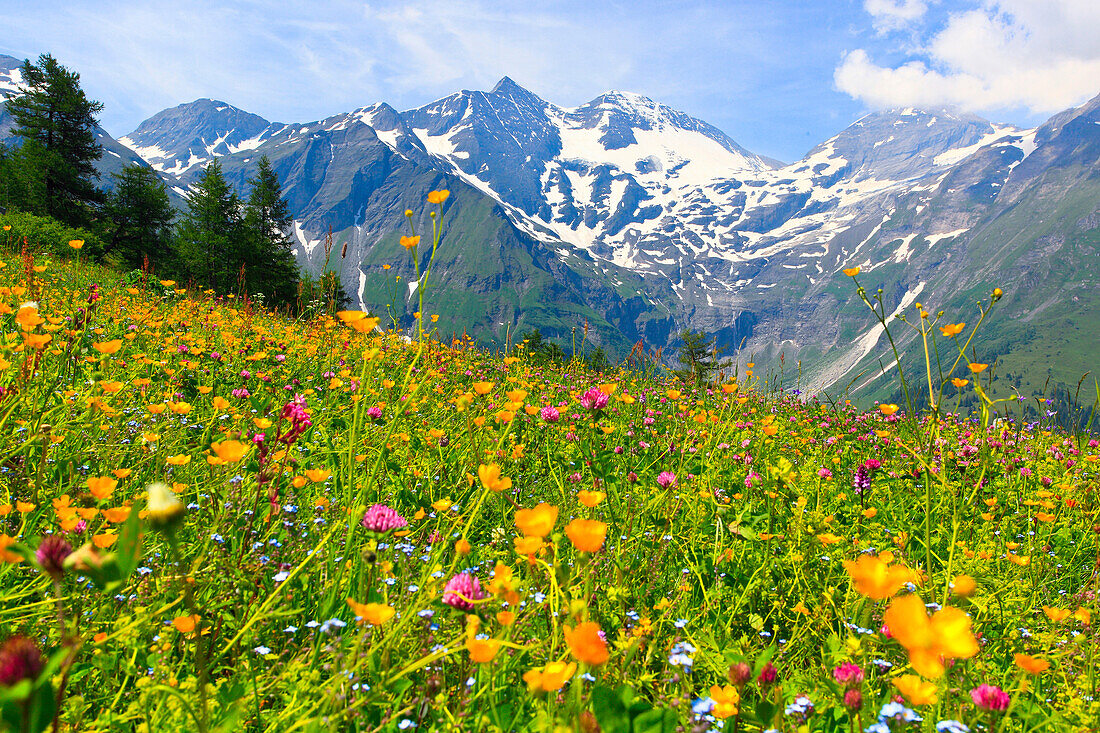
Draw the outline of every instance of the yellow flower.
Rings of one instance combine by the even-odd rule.
[[[710,697],[714,700],[715,705],[711,712],[716,718],[726,719],[737,715],[739,711],[740,696],[736,687],[732,685],[721,686],[717,685],[713,685],[710,689]]]
[[[606,538],[607,524],[597,520],[583,519],[577,518],[566,525],[565,532],[576,549],[585,552],[596,552],[601,549]]]
[[[1059,623],[1069,617],[1071,613],[1069,610],[1056,607],[1043,606],[1043,611],[1052,622]]]
[[[1015,653],[1014,658],[1015,664],[1021,669],[1030,674],[1038,675],[1050,668],[1050,661],[1020,653]]]
[[[590,508],[593,508],[599,505],[606,497],[606,493],[588,490],[582,490],[577,493],[578,500],[584,505]]]
[[[961,597],[967,597],[971,595],[976,588],[976,581],[971,576],[965,575],[957,575],[952,584],[952,589],[954,594]]]
[[[100,342],[96,342],[92,344],[94,349],[102,354],[108,355],[112,355],[118,352],[122,345],[122,339],[115,339],[110,341]]]
[[[169,457],[165,460],[169,465],[178,466],[183,466],[189,464],[191,460],[191,456],[187,454],[179,454]]]
[[[966,324],[965,323],[951,324],[939,327],[944,336],[949,337],[955,336],[962,332]]]
[[[180,633],[191,633],[195,628],[199,620],[199,616],[196,614],[192,614],[188,615],[182,615],[174,618],[172,624]]]
[[[543,667],[530,670],[522,676],[531,691],[540,690],[547,692],[552,692],[560,689],[575,674],[577,667],[576,663],[559,661],[549,663]]]
[[[472,662],[479,663],[487,663],[492,661],[498,653],[501,645],[501,641],[494,639],[483,639],[471,638],[466,641],[465,646]]]
[[[938,699],[936,687],[933,683],[921,680],[918,676],[907,674],[891,679],[892,684],[901,692],[912,705],[917,706],[936,703]]]
[[[924,602],[916,595],[907,595],[893,601],[884,616],[884,620],[892,635],[909,653],[910,663],[917,672],[927,678],[939,678],[944,672],[944,658],[969,658],[975,655],[979,649],[971,630],[971,620],[964,612],[956,608],[942,608],[929,618]]]
[[[86,480],[86,485],[90,493],[98,500],[108,499],[117,485],[117,480],[107,477],[91,477]]]
[[[845,561],[844,566],[851,579],[853,588],[862,595],[875,600],[883,600],[896,594],[906,583],[914,581],[914,572],[902,565],[890,565],[878,556],[862,555],[855,561]]]
[[[367,623],[376,626],[381,626],[390,620],[395,614],[395,609],[389,605],[376,603],[359,603],[348,597],[347,603],[354,613]]]
[[[578,624],[575,628],[567,625],[564,626],[564,636],[572,654],[577,660],[593,666],[603,665],[609,658],[606,641],[600,636],[601,629],[597,623],[589,621]]]
[[[212,443],[211,447],[217,456],[224,462],[236,462],[241,460],[244,456],[248,449],[248,444],[234,440],[227,440],[215,443]]]
[[[520,509],[515,512],[514,517],[517,528],[526,536],[543,538],[551,532],[558,516],[559,511],[557,507],[544,502],[531,509]]]
[[[488,465],[482,464],[479,466],[478,475],[483,485],[488,489],[495,492],[500,492],[512,488],[512,481],[510,478],[501,476],[501,467],[494,463]]]

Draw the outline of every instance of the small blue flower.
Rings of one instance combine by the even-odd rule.
[[[271,653],[271,649],[265,646],[260,646],[254,647],[253,651],[258,654],[262,655],[266,655]]]

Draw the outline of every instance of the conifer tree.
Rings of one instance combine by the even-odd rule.
[[[683,369],[676,371],[677,375],[689,382],[700,384],[706,381],[709,377],[718,367],[717,354],[715,347],[715,337],[690,329],[686,329],[679,334],[683,344],[678,355],[679,362],[683,365]]]
[[[241,258],[241,241],[243,233],[240,201],[224,177],[219,161],[215,158],[204,170],[202,175],[186,197],[188,209],[177,231],[177,248],[183,275],[203,286],[225,293],[232,287]]]
[[[22,141],[19,149],[12,154],[16,164],[5,166],[6,170],[15,171],[25,179],[15,188],[20,199],[9,203],[36,214],[50,216],[73,226],[84,226],[92,220],[95,207],[104,199],[96,184],[97,174],[94,164],[102,156],[102,148],[96,141],[97,114],[102,111],[103,105],[87,98],[79,83],[79,74],[68,70],[48,54],[42,54],[35,65],[26,59],[20,69],[25,91],[7,100],[6,106],[14,122],[14,134]]]
[[[299,273],[292,249],[292,241],[288,233],[294,223],[287,202],[282,198],[280,182],[267,157],[263,156],[258,160],[256,175],[249,180],[250,192],[245,208],[244,221],[248,239],[244,261],[247,283],[250,291],[268,294],[277,303],[289,302],[295,296]]]
[[[140,268],[146,258],[164,264],[171,239],[171,224],[176,214],[171,206],[165,185],[153,169],[136,164],[124,168],[121,174],[112,174],[115,181],[114,190],[108,195],[104,210],[105,218],[110,229],[105,252],[119,259],[130,269]]]

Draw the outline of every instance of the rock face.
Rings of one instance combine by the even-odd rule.
[[[1067,318],[1087,328],[1095,325],[1100,296],[1094,275],[1100,204],[1098,99],[1058,115],[1036,129],[1024,130],[949,110],[895,109],[869,114],[786,166],[750,152],[713,126],[636,94],[610,91],[577,108],[560,108],[505,77],[491,91],[463,91],[404,113],[381,103],[307,124],[276,124],[225,103],[204,99],[159,112],[121,140],[183,194],[210,160],[219,156],[229,179],[243,191],[260,154],[271,159],[294,213],[298,255],[304,266],[337,270],[352,301],[410,327],[422,293],[429,312],[439,312],[441,334],[464,333],[498,344],[532,327],[568,343],[598,344],[620,357],[638,340],[672,351],[684,326],[713,331],[722,345],[792,372],[797,364],[800,389],[882,392],[887,370],[878,328],[841,269],[859,264],[861,281],[872,294],[881,287],[886,315],[920,301],[969,315],[978,297],[998,284],[1008,292],[991,333],[991,349],[1009,359],[1034,350],[1021,335]],[[398,244],[406,209],[415,210],[420,234],[430,230],[422,194],[440,186],[453,191],[443,218],[445,231],[424,291],[410,257]],[[1100,358],[1100,345],[1089,345],[1060,356],[1059,366]],[[904,329],[897,338],[904,353],[911,337]]]

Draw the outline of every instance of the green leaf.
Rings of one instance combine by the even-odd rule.
[[[633,733],[675,733],[678,721],[676,713],[670,709],[651,709],[637,716],[633,722]]]
[[[120,580],[125,580],[136,568],[140,562],[142,554],[142,524],[138,511],[135,506],[131,511],[121,530],[116,551]]]

